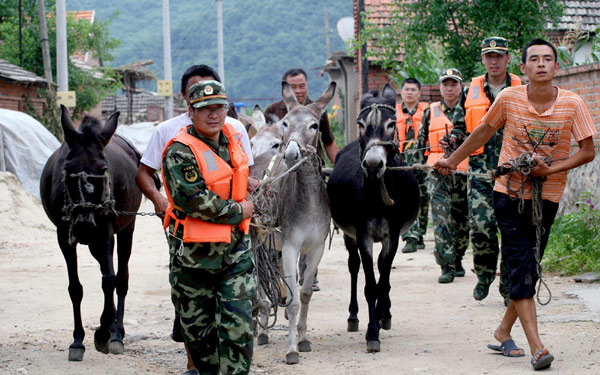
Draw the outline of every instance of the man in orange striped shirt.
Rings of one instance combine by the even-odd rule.
[[[536,371],[549,367],[554,358],[542,343],[538,332],[536,310],[534,299],[536,283],[539,277],[536,256],[536,241],[540,241],[539,260],[543,254],[551,227],[566,183],[567,171],[593,160],[595,155],[593,141],[596,130],[585,104],[578,95],[552,85],[552,79],[559,68],[555,47],[545,40],[535,39],[524,47],[520,71],[529,78],[529,85],[509,88],[502,91],[482,121],[483,122],[451,156],[436,163],[433,168],[444,175],[457,167],[459,162],[487,142],[501,125],[505,124],[504,138],[499,163],[501,165],[526,153],[531,153],[537,163],[528,176],[518,172],[498,177],[494,187],[494,209],[502,237],[502,253],[506,261],[509,274],[510,301],[502,321],[493,334],[502,346],[488,346],[493,349],[502,351],[506,356],[522,356],[525,352],[515,345],[510,334],[515,321],[519,318],[529,344],[532,357],[531,364]],[[541,239],[536,238],[536,226],[532,222],[532,185],[530,177],[545,178],[542,189],[542,224],[544,231]],[[579,150],[569,156],[571,136],[579,144]],[[523,199],[524,205],[522,210],[518,201],[510,198]]]

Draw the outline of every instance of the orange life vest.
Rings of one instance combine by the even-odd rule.
[[[211,148],[202,141],[188,133],[189,126],[182,129],[177,136],[170,140],[163,151],[163,158],[168,147],[174,142],[179,142],[187,146],[192,150],[198,165],[199,171],[204,179],[208,189],[214,192],[222,199],[232,199],[238,202],[245,200],[247,188],[249,171],[248,164],[248,157],[243,151],[240,143],[241,135],[229,124],[225,124],[222,130],[229,142],[228,147],[233,168],[216,154]],[[174,204],[171,194],[166,184],[164,186],[169,202],[164,221],[164,228],[167,228],[171,219],[175,220],[174,233],[179,225],[183,224],[183,242],[231,242],[231,231],[235,229],[235,225],[212,223],[188,216],[181,220],[176,217],[174,210],[184,211]],[[243,220],[238,226],[244,233],[248,234],[251,218]],[[165,176],[163,171],[163,181]]]
[[[453,127],[453,123],[449,120],[442,110],[440,102],[435,102],[430,105],[430,120],[428,140],[429,140],[429,150],[425,151],[425,155],[428,155],[427,164],[432,165],[439,160],[443,158],[445,154],[443,149],[440,144],[440,140],[447,134],[446,129],[449,134]],[[458,165],[457,169],[463,171],[467,171],[468,167],[468,157]]]
[[[405,148],[405,145],[412,143],[416,143],[416,138],[418,135],[419,127],[422,121],[423,113],[428,104],[423,102],[418,102],[417,108],[415,112],[412,116],[407,113],[404,113],[402,107],[402,103],[396,104],[397,119],[397,123],[396,123],[400,140],[400,152],[403,152]],[[407,123],[407,118],[411,118],[412,122],[412,126],[414,130],[415,139],[410,140],[406,141]]]
[[[481,121],[491,105],[491,103],[484,90],[484,85],[485,75],[472,78],[465,104],[466,111],[465,116],[466,128],[468,133],[472,133],[476,127],[478,127],[483,122]],[[513,74],[510,74],[511,86],[517,86],[521,85],[521,81],[519,77]],[[484,150],[484,145],[471,154],[474,155],[481,154]]]

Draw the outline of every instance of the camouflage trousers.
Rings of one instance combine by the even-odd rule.
[[[469,221],[471,241],[473,252],[474,271],[478,277],[479,282],[489,285],[495,280],[499,254],[498,229],[493,207],[493,190],[494,182],[490,180],[475,176],[469,176]],[[486,173],[488,168],[485,161],[486,155],[482,154],[469,157],[469,171],[476,173]],[[500,286],[499,288],[501,295],[506,296],[508,293],[508,272],[503,262],[501,268]]]
[[[183,335],[193,362],[200,374],[249,374],[253,350],[252,300],[256,293],[256,281],[253,273],[254,267],[251,251],[249,251],[236,262],[217,270],[198,269],[180,266],[175,256],[170,272],[171,296],[175,308],[180,315]]]
[[[468,212],[467,189],[467,179],[465,175],[442,176],[433,173],[430,177],[429,191],[431,198],[431,203],[435,240],[435,245],[434,254],[437,262],[442,269],[449,265],[453,265],[457,262],[462,260],[468,246],[469,240],[469,234],[467,212]]]
[[[430,198],[428,192],[428,173],[421,170],[415,170],[414,172],[418,182],[420,194],[419,209],[419,213],[417,219],[411,227],[402,236],[402,241],[414,240],[420,243],[422,242],[427,229],[429,205]]]

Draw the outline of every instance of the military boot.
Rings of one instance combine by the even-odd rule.
[[[455,262],[455,271],[456,269],[455,276],[458,277],[464,277],[466,273],[466,272],[463,266],[462,267],[462,262],[460,259],[456,259]]]
[[[475,300],[480,301],[486,298],[489,292],[490,284],[485,282],[483,282],[480,280],[475,287],[473,292],[473,296]]]
[[[416,246],[417,250],[421,250],[425,249],[425,246],[423,237],[420,237],[418,241]]]
[[[402,253],[412,253],[417,251],[417,240],[410,238],[406,240],[406,244],[405,245],[402,249]]]
[[[456,272],[455,266],[452,264],[453,265],[448,265],[443,268],[441,276],[438,278],[438,282],[441,283],[449,283],[453,282]]]

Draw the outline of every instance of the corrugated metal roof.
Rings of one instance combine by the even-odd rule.
[[[566,0],[563,1],[564,9],[563,15],[555,26],[549,23],[547,25],[547,29],[552,30],[574,30],[579,28],[582,30],[593,31],[600,26],[600,1],[594,0],[588,0],[572,1]]]
[[[5,60],[0,59],[0,79],[7,81],[20,82],[25,84],[42,85],[46,85],[46,80],[38,76],[31,72],[25,70],[18,66],[12,64]]]

